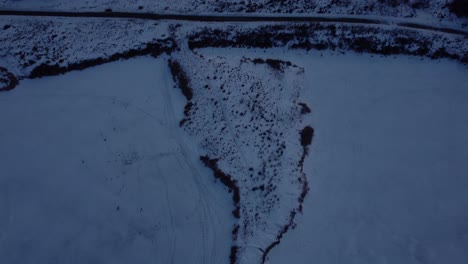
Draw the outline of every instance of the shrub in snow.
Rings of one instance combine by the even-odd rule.
[[[0,68],[0,91],[8,91],[14,89],[18,83],[18,81],[16,77],[5,68],[1,67]]]
[[[460,17],[468,17],[468,0],[454,0],[449,3],[449,10],[453,13]]]
[[[429,4],[427,0],[410,0],[409,3],[413,8],[427,8]]]
[[[301,145],[305,147],[311,144],[313,136],[314,136],[314,130],[312,127],[308,126],[306,126],[301,132]]]

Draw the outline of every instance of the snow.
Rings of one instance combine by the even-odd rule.
[[[178,127],[183,101],[182,95],[173,86],[166,59],[143,58],[112,63],[79,72],[36,80],[25,80],[12,92],[0,94],[0,158],[0,263],[184,263],[189,258],[195,263],[222,263],[228,258],[233,221],[229,210],[231,203],[220,184],[215,184],[208,170],[198,161],[199,151]]]
[[[228,53],[214,53],[209,49],[194,53],[185,48],[184,51],[172,53],[172,58],[179,61],[182,65],[191,65],[184,68],[190,78],[190,85],[193,90],[192,106],[182,127],[211,159],[219,159],[218,164],[221,170],[234,178],[240,191],[240,214],[238,222],[238,236],[234,236],[235,245],[239,246],[238,263],[257,263],[261,261],[263,252],[276,238],[281,229],[289,222],[291,211],[296,212],[297,202],[303,189],[302,173],[297,165],[303,153],[303,148],[300,143],[299,132],[303,127],[298,98],[302,85],[303,69],[294,65],[284,65],[276,69],[266,63],[256,63],[252,60],[257,57],[242,58]]]
[[[4,28],[0,37],[0,65],[20,78],[20,85],[11,92],[0,93],[0,209],[0,237],[0,263],[58,263],[79,262],[150,263],[224,263],[228,261],[231,246],[239,246],[238,263],[260,263],[267,247],[275,243],[285,226],[292,220],[291,227],[267,258],[272,263],[390,263],[463,263],[467,261],[468,233],[466,159],[468,155],[467,82],[466,66],[445,60],[430,60],[419,57],[360,55],[348,51],[349,46],[340,46],[339,38],[370,39],[374,43],[386,44],[414,33],[414,41],[429,44],[431,55],[440,50],[463,56],[468,44],[462,36],[418,30],[401,30],[393,25],[361,27],[337,24],[338,35],[317,30],[310,36],[298,36],[311,41],[338,42],[336,51],[310,52],[289,49],[299,38],[275,42],[272,49],[211,48],[189,49],[188,38],[212,29],[232,40],[244,33],[276,26],[288,34],[288,23],[172,23],[124,19],[36,18],[1,17],[0,26]],[[43,63],[64,66],[98,58],[105,59],[170,37],[177,45],[169,57],[182,65],[193,91],[192,107],[184,113],[187,102],[175,85],[167,65],[168,55],[121,61],[57,77],[27,80],[33,69]],[[227,190],[199,160],[203,154],[217,160],[217,166],[234,179],[240,190],[239,217],[233,218],[233,200]],[[119,2],[86,1],[87,5],[53,0],[44,5],[30,6],[26,1],[12,1],[33,8],[96,10]],[[305,149],[300,145],[299,132],[306,125],[314,126],[316,133],[303,171],[300,161]],[[298,202],[304,187],[304,171],[310,188],[301,217]],[[301,101],[311,107],[312,114],[301,115]],[[266,59],[283,60],[280,67],[266,63]],[[182,1],[188,11],[199,10],[203,5],[193,7]],[[411,42],[403,49],[419,49]],[[132,0],[131,5],[144,3]]]
[[[282,242],[270,255],[270,263],[389,263],[448,263],[463,264],[468,260],[468,201],[466,191],[468,184],[467,172],[468,144],[468,104],[468,75],[465,67],[448,61],[429,61],[406,57],[384,58],[350,54],[339,56],[325,53],[323,57],[316,53],[298,55],[290,54],[291,60],[306,69],[306,90],[300,95],[312,108],[310,119],[316,132],[309,156],[306,160],[305,169],[311,189],[304,205],[304,215],[297,220],[297,228],[286,235]]]
[[[195,107],[190,112],[191,124],[179,126],[186,100],[174,86],[165,55],[157,59],[148,57],[116,62],[78,72],[35,80],[25,80],[13,91],[0,94],[0,147],[0,207],[0,263],[71,262],[93,262],[186,263],[188,258],[194,263],[227,263],[232,243],[240,247],[238,263],[260,263],[261,250],[273,242],[278,231],[287,223],[290,210],[295,208],[300,189],[296,162],[300,155],[298,131],[308,123],[315,128],[315,136],[304,167],[310,190],[304,204],[303,214],[297,214],[292,227],[267,257],[268,263],[308,263],[313,260],[319,263],[466,263],[468,206],[465,191],[468,186],[466,158],[468,154],[467,82],[466,67],[451,61],[399,56],[388,57],[339,52],[293,51],[283,48],[268,49],[200,49],[192,53],[184,47],[170,57],[179,60],[191,78]],[[283,133],[286,155],[277,157],[281,164],[274,164],[263,158],[274,152],[256,133],[249,132],[249,126],[268,127],[268,122],[248,120],[255,111],[240,116],[229,111],[245,112],[253,94],[249,89],[253,84],[262,95],[262,114],[275,120],[270,136]],[[241,218],[234,220],[232,200],[222,185],[214,182],[212,174],[197,158],[206,154],[219,159],[219,168],[235,177],[241,189]],[[278,71],[265,64],[252,63],[255,58],[289,60],[292,64]],[[264,183],[273,183],[274,189],[266,196],[250,189]],[[313,112],[305,117],[298,114],[297,102],[306,102]],[[265,176],[250,178],[250,166],[257,172],[266,167]],[[239,236],[233,242],[231,230],[239,223]],[[280,198],[277,202],[267,199],[269,194]],[[275,167],[280,173],[278,178],[274,172]]]
[[[271,35],[273,46],[284,46],[294,48],[294,46],[313,47],[324,47],[345,52],[350,48],[368,50],[367,42],[372,41],[375,45],[374,50],[400,50],[404,52],[429,57],[449,56],[462,61],[466,60],[468,45],[465,36],[422,30],[412,30],[400,28],[393,25],[353,25],[346,23],[320,23],[311,25],[306,23],[269,23],[265,22],[251,23],[208,23],[182,22],[176,25],[168,21],[157,21],[133,19],[71,18],[49,17],[25,17],[3,16],[0,20],[0,28],[4,28],[0,37],[0,65],[19,79],[26,78],[37,68],[44,65],[55,65],[64,67],[94,60],[108,60],[114,56],[143,50],[149,45],[158,45],[162,48],[172,49],[175,45],[172,40],[178,38],[178,46],[186,46],[187,36],[191,42],[212,37],[219,29],[227,42],[239,39],[242,35],[266,33]],[[307,30],[307,36],[301,35],[302,30]]]
[[[6,67],[10,72],[19,77],[27,77],[34,68],[42,64],[52,65],[56,64],[64,67],[87,60],[102,58],[106,59],[117,53],[123,53],[133,49],[140,49],[151,43],[168,38],[167,23],[157,23],[153,21],[120,19],[66,18],[35,18],[7,16],[0,18],[0,27],[9,26],[0,33],[0,66]]]

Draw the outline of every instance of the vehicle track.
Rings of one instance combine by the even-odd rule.
[[[172,95],[169,89],[174,85],[168,80],[166,80],[162,88],[162,92],[168,100],[165,100],[165,108],[167,120],[167,125],[171,126],[174,133],[173,137],[177,143],[179,152],[182,156],[181,165],[189,167],[192,172],[192,178],[194,183],[197,187],[199,195],[197,204],[202,215],[200,219],[200,228],[202,233],[202,237],[199,241],[202,243],[203,253],[202,258],[204,263],[208,263],[217,262],[219,258],[216,251],[217,246],[216,235],[217,237],[216,228],[209,228],[219,225],[219,220],[208,204],[207,200],[215,201],[217,199],[211,193],[202,181],[203,177],[194,163],[191,158],[191,150],[184,140],[178,125],[174,120],[176,120],[176,115],[174,112],[174,107],[172,103]],[[169,73],[168,76],[172,76]]]
[[[198,22],[291,22],[312,22],[361,24],[374,25],[392,25],[397,27],[418,30],[425,30],[434,32],[454,34],[468,37],[468,31],[452,28],[430,25],[408,21],[397,20],[389,18],[384,18],[380,19],[351,16],[344,16],[340,17],[313,15],[302,16],[294,15],[250,15],[238,14],[234,15],[200,14],[201,15],[178,14],[147,13],[125,12],[82,12],[60,11],[45,11],[11,10],[0,10],[0,16],[15,16],[38,17],[64,17],[87,18],[105,18],[128,19],[163,20],[189,21]]]

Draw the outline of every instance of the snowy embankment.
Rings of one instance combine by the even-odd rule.
[[[182,117],[183,97],[172,87],[173,83],[165,59],[142,58],[121,62],[117,62],[79,72],[36,80],[24,80],[15,90],[0,94],[0,157],[0,263],[188,263],[223,263],[228,259],[232,219],[229,211],[230,201],[222,189],[215,185],[209,171],[198,161],[199,151],[178,128],[178,120]]]

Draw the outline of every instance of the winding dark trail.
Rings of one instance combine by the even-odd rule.
[[[95,18],[120,18],[135,19],[158,20],[172,20],[183,21],[206,22],[312,22],[345,23],[375,25],[391,25],[403,28],[423,30],[460,35],[468,38],[468,31],[444,27],[440,27],[410,22],[401,22],[382,19],[373,19],[367,18],[346,16],[342,17],[308,16],[274,15],[228,15],[216,15],[218,14],[204,15],[174,14],[142,13],[128,12],[82,12],[60,11],[35,11],[13,10],[0,10],[0,16],[20,16],[59,17]]]

